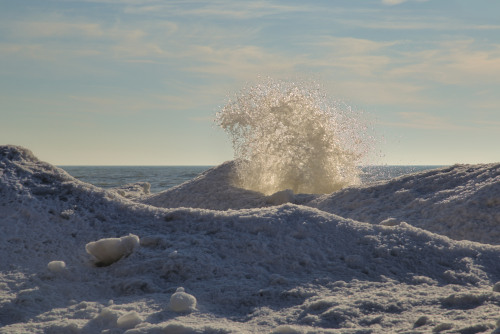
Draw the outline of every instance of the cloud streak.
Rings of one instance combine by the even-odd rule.
[[[422,130],[443,131],[466,131],[474,129],[473,127],[461,125],[448,118],[424,112],[398,112],[396,114],[399,120],[392,122],[381,122],[380,124],[392,127],[403,128],[409,128]]]
[[[154,2],[149,2],[132,5],[129,4],[123,11],[128,14],[153,14],[171,17],[179,17],[192,16],[204,19],[212,18],[223,18],[233,20],[252,19],[259,18],[271,15],[284,15],[287,13],[302,13],[311,11],[310,6],[298,5],[291,5],[277,2],[265,1],[252,1],[246,2],[234,1],[212,1],[208,2],[192,1],[187,1],[177,2],[173,1],[167,2],[158,1]]]
[[[430,0],[382,0],[382,4],[391,6],[398,5],[402,4],[406,2],[426,2]]]

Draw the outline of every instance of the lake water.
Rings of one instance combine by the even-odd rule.
[[[149,182],[151,185],[151,192],[155,193],[162,191],[190,180],[212,167],[213,166],[58,166],[65,170],[74,177],[82,181],[104,188],[111,188],[137,182]],[[367,183],[389,179],[402,175],[416,172],[441,167],[439,166],[367,166],[361,168],[363,172],[361,176],[362,182]]]

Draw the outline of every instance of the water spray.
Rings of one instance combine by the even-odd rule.
[[[221,110],[216,114],[216,123],[230,135],[237,163],[236,168],[237,176],[236,185],[243,188],[261,192],[267,195],[290,188],[295,193],[330,193],[345,187],[359,183],[359,171],[357,166],[366,151],[359,123],[351,109],[345,104],[329,100],[317,84],[269,80],[244,89]]]

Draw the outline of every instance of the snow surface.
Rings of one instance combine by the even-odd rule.
[[[375,184],[349,188],[327,195],[295,195],[289,192],[268,196],[231,186],[232,162],[225,163],[184,184],[159,194],[149,195],[146,186],[128,187],[135,194],[139,188],[144,190],[141,195],[128,195],[126,189],[106,190],[78,181],[62,170],[39,160],[26,148],[0,145],[0,333],[420,333],[466,333],[499,332],[500,304],[500,164],[456,166],[414,174]],[[141,243],[130,254],[107,266],[97,266],[84,247],[94,241],[131,235],[136,235]],[[194,297],[184,313],[171,309],[172,296],[177,292]]]

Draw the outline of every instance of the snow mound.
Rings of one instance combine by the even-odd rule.
[[[76,180],[63,170],[55,167],[47,163],[38,160],[30,150],[17,146],[7,145],[5,146],[0,146],[0,179],[2,183],[2,188],[7,186],[15,188],[20,191],[29,191],[33,194],[43,195],[53,192],[53,183],[59,183],[67,181],[72,181]]]
[[[176,312],[187,312],[195,310],[197,302],[195,297],[185,292],[184,287],[179,287],[173,295],[171,296],[169,305],[170,309]]]
[[[337,192],[319,197],[305,204],[336,215],[374,224],[393,225],[403,221],[415,226],[459,240],[468,240],[493,244],[500,244],[500,168],[500,163],[477,165],[456,165],[449,167],[417,173],[370,185],[347,188]]]
[[[279,205],[287,203],[293,203],[295,198],[294,199],[294,195],[293,190],[289,189],[279,191],[271,195],[270,195],[265,198],[266,202],[267,203],[273,205]]]
[[[239,188],[232,183],[235,177],[235,161],[230,161],[209,169],[196,178],[192,180],[162,192],[148,196],[140,200],[140,202],[158,207],[171,208],[186,207],[219,210],[238,209],[262,207],[267,205],[264,194]]]
[[[27,266],[36,272],[55,259],[63,261],[70,266],[85,257],[85,245],[90,242],[111,235],[124,235],[131,233],[112,223],[118,220],[135,221],[134,217],[126,214],[122,209],[126,207],[133,209],[137,205],[117,194],[77,180],[61,169],[37,159],[29,150],[15,146],[0,146],[0,219],[2,230],[0,237],[0,250],[16,249],[25,251],[9,251],[9,256],[0,256],[0,268],[12,268],[17,263],[31,263]],[[48,244],[57,247],[57,251],[45,252]],[[102,234],[100,229],[105,225],[109,234]],[[32,254],[27,259],[25,252]],[[77,249],[82,251],[74,256]]]
[[[126,329],[134,328],[135,327],[143,321],[136,311],[132,311],[119,317],[117,320],[117,327],[121,328]]]
[[[133,234],[131,234],[118,238],[106,238],[86,244],[85,248],[88,254],[92,255],[97,260],[96,265],[99,266],[107,266],[131,254],[140,244],[139,237]]]

